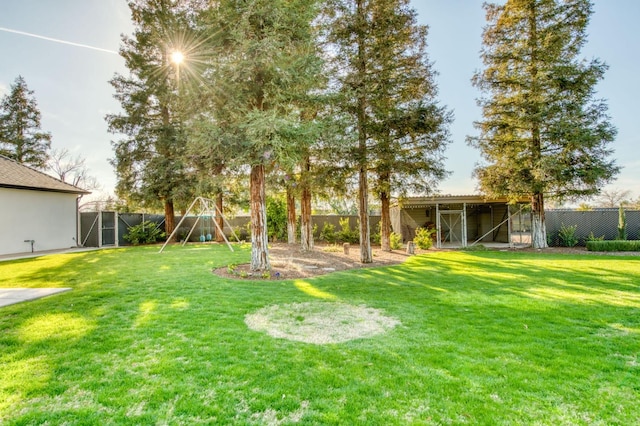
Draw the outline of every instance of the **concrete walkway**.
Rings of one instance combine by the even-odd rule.
[[[22,302],[33,300],[52,295],[72,290],[71,288],[0,288],[0,307],[6,306]]]
[[[73,248],[42,251],[30,252],[17,253],[4,255],[0,255],[0,261],[11,260],[15,260],[22,259],[39,257],[48,255],[52,254],[71,253],[90,251],[100,250],[100,248],[94,247],[71,247]],[[112,246],[107,248],[113,248]]]
[[[56,294],[72,290],[72,288],[0,288],[0,308],[6,306],[22,302],[29,301]],[[67,249],[22,253],[7,255],[0,255],[0,261],[21,259],[38,257],[52,254],[65,253],[70,253],[86,251],[98,250],[98,248],[74,248]]]

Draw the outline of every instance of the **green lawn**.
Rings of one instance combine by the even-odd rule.
[[[555,425],[640,424],[640,261],[639,257],[579,256],[499,252],[442,252],[412,257],[405,265],[335,273],[303,281],[231,281],[212,275],[211,268],[249,261],[248,248],[232,253],[224,246],[170,247],[159,255],[157,247],[105,250],[0,263],[0,287],[73,287],[71,292],[0,309],[0,423],[9,425],[108,424],[290,424],[393,425],[418,424]],[[319,345],[274,338],[246,327],[244,317],[264,307],[312,301],[349,304],[379,309],[402,324],[379,336],[334,344]]]

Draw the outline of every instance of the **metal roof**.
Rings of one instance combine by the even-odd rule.
[[[89,192],[75,186],[71,185],[53,177],[17,162],[5,156],[0,155],[0,188],[5,188],[31,190],[81,194],[89,194]]]
[[[488,196],[479,194],[473,194],[471,195],[437,195],[426,197],[409,197],[398,200],[397,204],[404,208],[419,208],[427,206],[433,206],[437,204],[506,204],[510,202],[506,197],[490,198]],[[530,199],[526,198],[522,198],[517,202],[522,203],[526,203],[530,202]]]

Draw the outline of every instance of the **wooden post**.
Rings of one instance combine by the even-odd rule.
[[[343,246],[344,253],[345,255],[349,255],[350,244],[348,243],[344,243]]]
[[[416,254],[415,253],[415,246],[413,241],[408,241],[407,244],[406,253],[410,255]]]

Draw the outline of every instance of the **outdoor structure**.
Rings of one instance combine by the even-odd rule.
[[[509,204],[506,199],[488,199],[480,195],[468,195],[448,196],[420,197],[407,198],[396,203],[391,212],[391,223],[393,231],[402,235],[404,242],[413,240],[417,227],[435,229],[434,242],[436,247],[468,247],[476,244],[513,246],[520,245],[531,245],[531,219],[528,207],[528,200],[524,199],[515,204]]]
[[[88,192],[77,187],[70,185],[36,170],[18,163],[7,157],[0,155],[0,255],[70,248],[78,246],[78,199]]]

